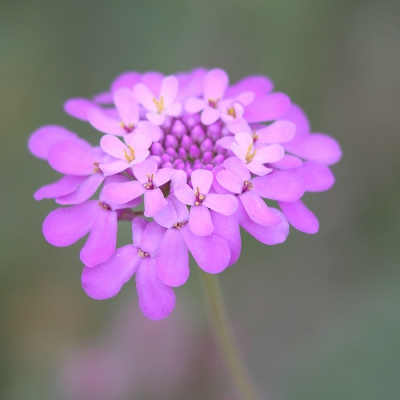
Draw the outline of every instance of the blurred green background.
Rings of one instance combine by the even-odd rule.
[[[87,297],[80,286],[79,244],[63,249],[51,247],[41,235],[42,220],[55,206],[52,201],[35,202],[32,195],[37,188],[56,179],[57,174],[27,151],[26,141],[32,131],[45,124],[62,124],[95,143],[99,136],[85,124],[65,115],[61,105],[70,97],[89,97],[108,88],[115,76],[127,70],[158,70],[167,74],[200,66],[226,68],[233,82],[249,74],[265,74],[274,80],[276,90],[288,93],[309,115],[314,132],[325,132],[340,140],[344,159],[333,167],[337,184],[328,192],[306,195],[306,204],[318,215],[321,226],[319,234],[311,236],[292,230],[285,244],[268,248],[245,235],[242,255],[238,263],[220,275],[228,310],[250,369],[265,398],[275,400],[400,399],[400,206],[400,133],[399,122],[400,84],[400,5],[399,1],[319,0],[248,0],[102,1],[0,0],[0,114],[1,118],[0,309],[0,398],[5,400],[229,399],[234,398],[209,333],[199,280],[194,267],[188,284],[177,290],[178,308],[170,318],[158,323],[149,322],[139,314],[133,281],[127,284],[116,298],[101,303]],[[120,234],[129,235],[127,224]]]

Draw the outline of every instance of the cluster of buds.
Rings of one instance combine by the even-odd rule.
[[[35,156],[47,160],[51,167],[64,176],[58,181],[40,188],[35,194],[36,199],[52,198],[63,207],[52,211],[44,221],[43,232],[47,241],[56,246],[67,246],[90,234],[79,255],[83,263],[82,284],[87,294],[96,299],[104,299],[114,296],[135,273],[140,308],[149,319],[161,319],[170,314],[176,304],[173,288],[184,284],[189,276],[189,251],[201,269],[209,273],[219,273],[238,260],[241,249],[240,226],[263,244],[272,245],[285,242],[290,226],[309,234],[318,232],[318,220],[301,199],[306,191],[313,192],[327,190],[334,184],[334,177],[328,166],[337,162],[341,155],[339,144],[328,135],[311,133],[307,117],[284,93],[272,92],[273,84],[266,76],[250,76],[231,86],[226,71],[197,69],[190,72],[165,77],[157,72],[142,73],[128,72],[121,75],[113,82],[109,91],[95,96],[92,100],[77,98],[66,101],[65,110],[71,116],[86,121],[101,134],[100,145],[95,147],[62,126],[45,126],[35,131],[29,139],[29,149]],[[132,221],[132,244],[116,248],[118,223],[122,220]],[[267,205],[271,199],[277,206]]]

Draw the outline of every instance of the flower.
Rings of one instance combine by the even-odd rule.
[[[66,113],[89,123],[102,134],[99,146],[95,147],[61,126],[46,126],[34,132],[29,141],[29,149],[35,156],[47,160],[52,168],[63,175],[58,181],[40,188],[35,194],[35,199],[54,198],[58,204],[70,206],[53,210],[44,221],[43,234],[52,245],[68,246],[87,234],[88,238],[80,253],[83,264],[82,285],[87,294],[97,300],[115,296],[135,273],[140,308],[147,317],[155,320],[164,318],[172,312],[175,304],[174,288],[183,285],[189,277],[189,252],[204,272],[218,274],[238,260],[241,250],[240,227],[262,243],[272,245],[285,242],[289,232],[289,225],[309,234],[316,233],[319,227],[318,220],[302,201],[303,193],[327,190],[335,183],[329,166],[340,160],[341,151],[337,142],[326,134],[311,133],[307,115],[286,94],[274,92],[272,82],[264,76],[247,77],[230,87],[228,74],[220,69],[199,69],[165,77],[158,72],[126,72],[115,79],[108,91],[95,96],[92,100],[77,98],[66,101]],[[132,222],[132,244],[116,248],[117,223],[127,220]],[[98,200],[92,199],[100,187]]]

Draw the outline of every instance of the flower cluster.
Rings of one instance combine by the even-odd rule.
[[[29,149],[35,156],[47,160],[51,167],[64,176],[58,181],[40,188],[35,194],[35,199],[53,198],[58,204],[67,206],[52,211],[44,221],[43,232],[47,241],[56,246],[67,246],[90,234],[79,255],[83,263],[82,284],[87,294],[96,299],[105,299],[117,294],[123,285],[136,273],[136,284],[141,311],[150,319],[162,319],[172,312],[176,301],[173,287],[183,285],[189,277],[189,252],[201,268],[208,273],[219,273],[238,260],[241,249],[240,226],[264,244],[272,245],[284,242],[289,232],[289,224],[301,231],[312,234],[318,231],[318,220],[301,200],[303,193],[327,190],[334,184],[334,178],[328,166],[339,161],[341,154],[340,147],[335,140],[324,134],[311,133],[307,118],[302,110],[283,93],[272,92],[272,82],[264,76],[250,76],[231,86],[226,71],[197,69],[190,72],[165,77],[157,72],[142,73],[128,72],[121,75],[113,82],[109,91],[95,96],[92,100],[77,98],[66,101],[65,111],[73,117],[86,121],[102,134],[99,146],[94,147],[62,126],[46,126],[34,131],[29,140]],[[116,249],[118,223],[122,220],[132,221],[132,243]],[[267,205],[266,201],[274,200],[280,209]]]

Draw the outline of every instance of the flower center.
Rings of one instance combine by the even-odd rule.
[[[154,102],[157,108],[157,111],[160,115],[164,110],[164,99],[162,95],[159,100],[155,98],[153,98],[153,102]]]
[[[195,203],[196,206],[201,205],[204,200],[207,197],[204,195],[200,194],[200,190],[199,187],[197,187],[195,193],[196,198]]]
[[[243,190],[242,188],[242,193],[243,193],[249,190],[253,189],[253,183],[250,181],[244,181]]]
[[[253,148],[253,144],[250,144],[248,147],[245,157],[247,163],[250,163],[253,159],[255,156],[257,151]]]
[[[98,162],[94,162],[93,164],[94,166],[93,173],[99,173],[100,171],[99,165],[100,163]]]
[[[144,258],[149,256],[149,254],[148,253],[143,251],[142,249],[138,249],[138,253],[139,257]]]
[[[179,230],[187,223],[185,222],[176,222],[173,227]]]
[[[126,125],[122,122],[121,121],[120,125],[127,133],[131,133],[134,129],[134,125],[135,124],[131,123],[127,125]]]
[[[147,173],[148,182],[143,185],[146,189],[151,190],[156,189],[156,187],[153,182],[154,176],[154,174]]]
[[[107,204],[103,202],[100,202],[99,201],[98,206],[105,210],[111,210],[111,207]]]
[[[215,109],[216,109],[219,101],[219,97],[218,99],[208,99],[208,102],[209,106]]]
[[[260,135],[257,134],[255,130],[253,130],[252,135],[253,140],[254,142],[259,139]]]
[[[124,149],[124,156],[128,163],[129,161],[129,163],[134,160],[135,160],[135,153],[133,148],[132,148],[130,144],[128,147],[130,154]]]
[[[236,112],[234,107],[233,106],[229,108],[227,112],[227,114],[233,117],[234,118],[236,118],[237,117]]]

